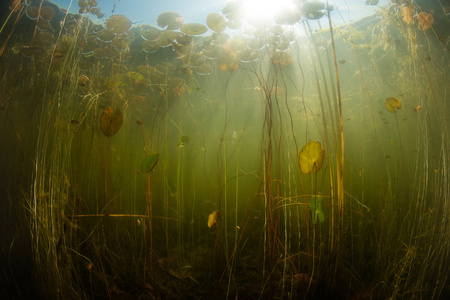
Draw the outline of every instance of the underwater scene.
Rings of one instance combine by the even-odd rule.
[[[336,0],[230,1],[54,0],[2,0],[0,17],[0,299],[450,299],[450,0]]]

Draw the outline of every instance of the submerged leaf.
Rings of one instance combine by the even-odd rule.
[[[189,137],[187,136],[181,136],[181,137],[177,145],[177,146],[181,148],[182,147],[183,147],[187,144],[189,143]]]
[[[322,167],[323,161],[325,155],[320,142],[316,141],[311,141],[303,147],[299,155],[299,161],[300,167],[302,172],[308,174],[314,174],[318,172]]]
[[[104,135],[109,137],[115,135],[121,127],[123,122],[123,116],[120,110],[118,109],[117,108],[114,114],[114,109],[111,107],[109,107],[104,110],[100,120],[100,127]]]
[[[159,159],[159,155],[158,153],[154,153],[144,158],[141,163],[140,168],[141,172],[144,173],[150,173],[153,169],[157,163]]]
[[[400,9],[403,22],[407,24],[409,24],[413,23],[413,13],[412,9],[408,6],[402,6]]]
[[[208,224],[207,222],[208,227],[212,227],[217,221],[219,214],[219,210],[217,210],[213,212],[209,215],[208,220]]]
[[[312,216],[312,220],[313,224],[316,224],[318,220],[321,224],[322,223],[325,221],[325,217],[324,213],[322,209],[322,197],[318,196],[314,196],[313,198],[312,196],[309,202],[309,206],[311,211]]]
[[[395,113],[397,109],[401,109],[402,108],[402,104],[400,100],[394,97],[388,97],[387,99],[386,97],[385,104],[386,108],[391,112]]]
[[[176,196],[177,190],[176,186],[169,180],[167,180],[168,187],[170,195],[174,197]]]
[[[427,12],[421,12],[417,15],[418,23],[418,28],[423,31],[428,29],[431,28],[431,27],[434,22],[434,17],[430,14],[425,13]]]

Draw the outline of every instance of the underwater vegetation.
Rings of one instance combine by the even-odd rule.
[[[400,100],[394,97],[388,97],[387,99],[386,97],[385,104],[386,108],[391,112],[396,113],[396,111],[402,108],[402,104]]]
[[[299,155],[299,163],[301,171],[306,174],[314,174],[318,172],[322,167],[324,159],[325,153],[321,146],[320,142],[315,141],[311,141],[302,148]]]
[[[0,6],[0,229],[0,298],[83,299],[443,299],[450,297],[450,179],[449,174],[450,4],[447,0],[431,1],[361,1],[360,7],[337,1],[228,1],[217,11],[200,11],[202,22],[189,22],[184,11],[160,11],[152,24],[144,24],[131,15],[115,13],[115,6],[124,3],[89,0],[76,0],[77,14],[46,0],[10,0]],[[371,12],[365,18],[356,17],[361,11]]]

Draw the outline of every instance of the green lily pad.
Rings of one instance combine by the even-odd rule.
[[[157,153],[155,153],[145,157],[142,161],[140,167],[141,172],[144,173],[150,173],[153,169],[157,163],[159,159],[159,154]]]
[[[312,216],[312,220],[313,224],[317,224],[317,220],[318,221],[322,224],[325,220],[325,215],[322,208],[322,197],[318,196],[314,196],[313,198],[312,196],[309,202],[309,206],[311,211]]]

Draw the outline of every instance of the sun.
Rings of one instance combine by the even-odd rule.
[[[285,11],[296,9],[296,5],[294,4],[294,0],[242,0],[242,6],[243,14],[246,19],[251,20],[262,22],[267,21],[273,21],[276,16]]]

